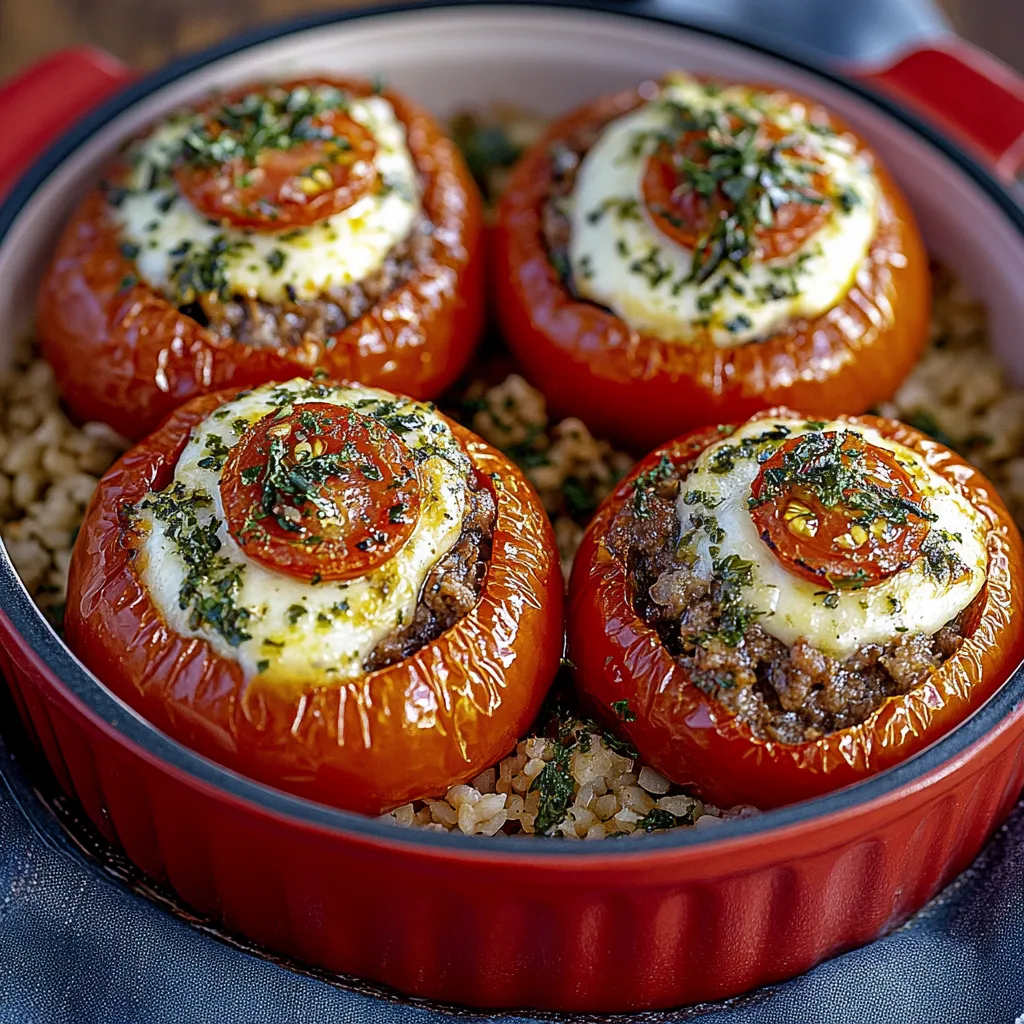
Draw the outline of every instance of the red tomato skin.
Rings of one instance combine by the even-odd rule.
[[[336,335],[300,345],[257,348],[220,337],[182,313],[156,289],[141,282],[122,289],[123,280],[135,273],[134,264],[123,255],[102,191],[93,189],[75,213],[62,236],[37,296],[37,332],[44,353],[53,368],[68,411],[77,421],[100,420],[134,441],[151,432],[176,407],[197,395],[230,387],[249,387],[324,370],[334,379],[351,379],[422,399],[433,398],[457,379],[473,353],[484,324],[484,265],[481,199],[461,156],[430,114],[400,94],[382,92],[407,128],[409,149],[424,180],[423,209],[435,227],[431,257],[404,284]],[[372,86],[358,81],[331,79],[330,83],[365,95]]]
[[[958,652],[920,686],[905,695],[891,697],[861,725],[792,746],[758,739],[724,707],[702,692],[663,647],[656,632],[635,613],[625,569],[606,547],[605,537],[616,512],[631,495],[637,475],[655,466],[664,452],[676,463],[687,463],[721,436],[714,427],[694,431],[666,444],[640,462],[597,512],[576,555],[569,591],[569,656],[576,668],[576,685],[584,701],[635,745],[641,756],[674,782],[694,787],[703,798],[723,809],[745,803],[765,810],[820,796],[883,771],[923,750],[976,711],[1008,678],[1024,657],[1024,598],[1021,591],[1024,554],[1016,525],[992,486],[976,469],[935,441],[896,421],[869,416],[847,418],[866,425],[922,455],[927,465],[957,487],[988,521],[989,578],[968,616],[965,638]],[[613,711],[612,703],[626,699],[637,719],[625,722]]]
[[[501,330],[530,380],[543,391],[555,414],[579,416],[596,434],[606,436],[638,453],[701,424],[741,420],[772,406],[788,405],[820,418],[864,411],[891,396],[916,362],[928,338],[931,290],[927,257],[910,207],[883,167],[875,163],[881,189],[878,228],[863,267],[842,302],[813,320],[796,320],[771,338],[731,348],[668,342],[633,330],[614,313],[570,296],[547,257],[542,231],[542,211],[552,178],[550,146],[584,129],[596,129],[643,102],[636,89],[598,99],[558,120],[516,165],[500,205],[494,234],[492,282]],[[832,115],[831,122],[841,132],[851,131]]]
[[[124,455],[103,478],[88,509],[72,556],[65,626],[68,645],[111,690],[168,735],[235,771],[309,799],[367,814],[378,814],[416,798],[443,794],[448,786],[470,779],[509,752],[530,725],[557,670],[563,646],[563,582],[551,527],[532,485],[503,456],[461,426],[451,424],[482,479],[491,483],[498,508],[492,557],[479,603],[447,632],[403,661],[347,682],[288,688],[258,681],[246,684],[238,665],[217,655],[206,640],[179,635],[168,628],[132,565],[134,543],[120,511],[168,482],[192,427],[237,393],[234,389],[200,397],[177,410],[154,434]]]

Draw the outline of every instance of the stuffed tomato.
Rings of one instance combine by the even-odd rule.
[[[815,421],[777,409],[735,427],[699,429],[665,445],[643,460],[596,514],[578,554],[570,586],[569,649],[583,698],[628,736],[641,755],[676,783],[690,785],[717,805],[751,804],[764,809],[818,796],[886,769],[925,748],[976,710],[1005,682],[1024,656],[1021,539],[1007,511],[986,479],[946,447],[897,422],[870,417]]]
[[[429,399],[451,383],[467,364],[484,319],[480,197],[454,144],[423,109],[394,92],[359,81],[320,78],[239,89],[169,116],[131,143],[77,210],[63,234],[38,296],[38,335],[70,411],[76,418],[102,420],[132,439],[145,435],[182,402],[209,391],[325,372]]]
[[[499,209],[494,248],[494,285],[502,331],[530,377],[560,413],[580,416],[594,430],[643,451],[700,424],[738,420],[775,405],[788,404],[820,417],[863,412],[892,394],[911,368],[927,340],[930,294],[927,259],[909,207],[872,150],[822,105],[779,90],[675,76],[594,101],[558,121],[516,166]]]
[[[508,752],[533,719],[558,667],[563,641],[563,583],[550,526],[533,488],[499,453],[425,404],[359,385],[295,379],[289,383],[201,396],[180,408],[152,435],[130,451],[102,478],[72,552],[65,623],[68,645],[105,684],[167,734],[243,774],[320,802],[373,814],[469,779]]]

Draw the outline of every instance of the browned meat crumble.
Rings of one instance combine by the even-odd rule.
[[[565,208],[565,201],[573,190],[579,168],[585,156],[597,142],[608,122],[625,113],[624,109],[612,113],[606,122],[598,125],[589,125],[552,145],[549,151],[551,182],[547,200],[542,211],[542,233],[549,260],[569,289],[574,290],[572,271],[568,256],[571,228],[569,218]]]
[[[608,542],[614,553],[625,561],[635,586],[633,598],[638,613],[657,630],[666,648],[691,674],[695,684],[735,714],[759,738],[795,744],[862,723],[889,697],[911,691],[956,651],[961,639],[958,620],[948,623],[932,637],[907,634],[883,646],[869,645],[842,661],[832,658],[801,639],[790,647],[768,634],[755,620],[746,624],[736,644],[723,628],[723,581],[701,579],[674,558],[680,532],[675,503],[682,477],[677,475],[654,484],[639,513],[635,502],[627,501],[612,524]]]
[[[369,672],[402,660],[437,638],[473,609],[479,599],[490,558],[496,511],[492,492],[471,476],[467,486],[467,499],[461,534],[453,546],[427,576],[412,620],[401,629],[381,642],[368,658],[365,667]]]
[[[431,256],[433,224],[421,213],[409,234],[389,252],[380,268],[362,280],[334,289],[314,299],[273,304],[254,298],[235,296],[227,300],[190,304],[182,309],[218,335],[254,347],[296,347],[309,341],[320,341],[343,330],[411,279],[416,272]]]

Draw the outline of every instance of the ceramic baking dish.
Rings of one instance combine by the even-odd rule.
[[[974,718],[922,754],[873,780],[823,799],[731,823],[718,831],[676,831],[624,844],[426,834],[304,802],[234,775],[158,733],[84,669],[43,620],[0,547],[0,660],[23,718],[63,787],[144,872],[171,885],[185,902],[234,932],[304,961],[450,1004],[584,1011],[636,1010],[720,998],[796,974],[838,951],[872,940],[907,917],[967,866],[1014,803],[1024,783],[1024,675],[1020,671]],[[0,349],[29,323],[36,282],[67,213],[121,140],[161,113],[224,83],[311,71],[381,74],[440,114],[505,99],[548,114],[675,67],[792,87],[830,104],[875,144],[912,199],[931,252],[950,264],[989,307],[996,347],[1015,373],[1022,374],[1017,331],[1024,320],[1024,215],[1007,187],[1024,152],[1024,89],[1003,66],[959,44],[913,54],[869,76],[874,85],[718,33],[613,11],[595,3],[535,6],[455,3],[330,16],[262,31],[183,60],[141,81],[105,55],[75,50],[50,59],[0,90],[0,188],[13,185],[0,213]]]

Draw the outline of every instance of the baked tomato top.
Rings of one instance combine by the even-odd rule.
[[[719,806],[747,804],[768,808],[824,794],[892,766],[927,746],[979,707],[1009,676],[1024,655],[1020,574],[1024,559],[1017,527],[985,478],[948,449],[901,424],[872,417],[814,421],[785,410],[772,410],[734,428],[703,428],[667,444],[645,459],[598,511],[578,554],[570,587],[569,646],[582,696],[626,734],[644,757],[676,783],[691,785]]]
[[[306,402],[267,413],[243,435],[226,460],[219,487],[227,530],[249,558],[300,579],[338,580],[362,576],[388,562],[406,544],[417,523],[420,507],[420,484],[418,464],[413,450],[389,427],[379,419],[347,407],[321,402]]]
[[[599,430],[644,448],[694,424],[743,416],[781,402],[793,402],[816,416],[863,410],[893,392],[926,342],[929,299],[927,261],[908,207],[875,155],[851,130],[819,104],[783,90],[710,81],[679,74],[588,104],[557,122],[516,168],[499,210],[495,280],[503,328],[513,349],[559,411],[578,415]]]
[[[375,814],[466,780],[506,753],[534,716],[558,666],[562,639],[562,581],[550,526],[531,487],[503,457],[425,404],[354,384],[298,381],[246,391],[223,392],[191,401],[106,474],[87,513],[73,554],[66,619],[68,644],[104,682],[161,728],[197,750],[250,776],[330,804]]]
[[[229,385],[249,386],[319,370],[430,397],[457,377],[468,358],[482,323],[479,198],[459,153],[430,116],[400,95],[358,80],[310,79],[243,87],[171,114],[128,145],[100,188],[87,198],[64,233],[39,297],[39,333],[69,406],[76,417],[102,419],[132,438],[148,432],[177,404],[199,393]],[[97,372],[87,376],[74,372],[82,357],[94,358]]]
[[[255,91],[245,89],[212,101],[197,112],[171,161],[173,177],[179,189],[197,211],[210,219],[236,227],[275,231],[305,226],[348,209],[361,199],[372,195],[381,181],[376,162],[380,146],[364,107],[353,117],[351,95],[333,85],[301,83]]]

